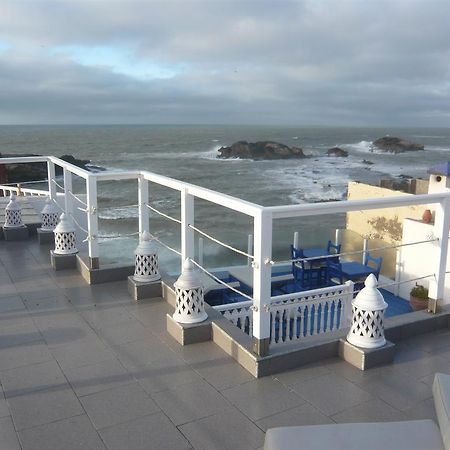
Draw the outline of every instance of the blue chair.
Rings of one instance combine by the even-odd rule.
[[[327,285],[331,285],[342,284],[344,283],[344,276],[342,270],[342,264],[337,259],[337,261],[333,258],[327,259],[326,279]]]
[[[382,257],[377,257],[379,258],[372,257],[368,252],[366,255],[366,260],[364,265],[371,268],[375,269],[374,275],[375,275],[378,280],[379,276],[383,259]],[[368,264],[372,262],[372,265]]]
[[[310,263],[301,259],[305,257],[302,249],[295,249],[291,244],[291,258],[299,261],[292,261],[292,271],[294,279],[295,284],[299,286],[302,289],[311,289],[320,286],[323,279],[323,271],[322,267],[313,267],[311,263]]]
[[[327,253],[330,254],[337,254],[341,253],[341,244],[336,244],[338,245],[333,244],[331,240],[329,240],[327,246]]]

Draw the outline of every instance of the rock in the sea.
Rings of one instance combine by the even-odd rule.
[[[6,165],[6,175],[8,183],[17,183],[33,181],[38,181],[47,179],[48,174],[47,171],[47,164],[43,162],[41,163],[30,163],[10,164]],[[60,159],[77,166],[86,170],[95,171],[105,170],[104,168],[96,166],[91,166],[89,160],[84,160],[78,159],[71,155],[63,155]],[[41,156],[42,155],[30,154],[0,154],[0,165],[1,163],[1,158],[16,157]],[[55,171],[56,175],[61,175],[63,172],[62,167],[56,166]]]
[[[238,141],[228,147],[221,147],[218,151],[219,153],[218,158],[241,158],[257,160],[272,160],[277,159],[300,158],[306,157],[301,148],[295,147],[290,147],[280,143],[269,141],[262,141],[254,143],[250,143],[246,141]]]
[[[338,147],[334,147],[327,150],[327,156],[344,157],[348,157],[348,152],[345,150]]]
[[[363,159],[362,163],[368,165],[372,165],[375,163],[369,160]]]
[[[408,140],[395,137],[386,136],[378,139],[373,142],[373,146],[380,150],[387,152],[394,153],[402,153],[408,151],[415,151],[424,150],[424,145],[415,143]]]

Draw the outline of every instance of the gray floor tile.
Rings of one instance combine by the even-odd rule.
[[[395,373],[387,373],[378,374],[366,379],[362,382],[358,383],[363,389],[397,409],[404,410],[421,401],[431,397],[431,388],[427,385],[418,380],[405,376],[399,376]]]
[[[0,313],[15,312],[19,312],[25,310],[25,306],[20,296],[18,295],[10,295],[12,296],[8,296],[1,298],[0,299]]]
[[[17,395],[8,399],[13,419],[17,430],[25,429],[81,414],[83,410],[77,398],[71,389],[65,388],[56,388],[51,390],[42,390],[34,392],[29,392],[23,395]]]
[[[86,415],[81,415],[58,421],[48,424],[39,426],[19,432],[19,436],[24,450],[63,450],[103,450],[106,448],[99,436]]]
[[[447,358],[438,356],[435,354],[431,354],[427,352],[416,350],[412,350],[408,351],[403,351],[397,352],[394,359],[396,368],[405,372],[406,374],[415,378],[421,378],[431,374],[450,370],[450,364]]]
[[[171,364],[174,361],[181,361],[171,350],[170,348],[160,341],[156,336],[151,339],[145,339],[111,347],[119,359],[126,368],[131,369],[142,368],[156,361],[166,361]]]
[[[98,306],[82,310],[80,313],[93,328],[98,329],[106,328],[123,323],[128,323],[136,319],[132,317],[124,307],[115,305],[113,306]]]
[[[108,326],[97,329],[98,334],[103,341],[109,345],[118,345],[139,340],[148,339],[154,339],[154,337],[150,331],[136,319],[131,319],[124,323],[115,324],[112,326]]]
[[[98,337],[89,336],[83,339],[80,339],[75,342],[65,345],[61,345],[50,349],[51,352],[60,365],[63,370],[65,370],[69,368],[80,367],[116,358],[114,354]]]
[[[151,449],[166,450],[184,450],[192,448],[188,441],[184,437],[163,413],[158,413],[134,420],[130,422],[103,429],[99,431],[109,450],[147,450]]]
[[[292,409],[261,419],[256,422],[258,426],[264,430],[275,427],[288,426],[319,425],[333,423],[335,422],[308,403],[306,403]]]
[[[11,325],[0,328],[0,350],[5,349],[21,346],[25,344],[31,343],[37,341],[42,341],[42,337],[39,331],[33,324],[26,323],[24,324],[18,324],[14,326]]]
[[[229,407],[229,403],[213,388],[202,379],[201,381],[176,387],[173,389],[151,395],[158,405],[175,424],[178,425],[211,415]]]
[[[327,374],[316,378],[307,380],[302,383],[296,384],[293,388],[298,394],[326,415],[332,415],[363,402],[367,401],[372,398],[369,393],[347,380],[335,374]]]
[[[82,397],[80,400],[82,404],[94,425],[98,429],[108,427],[122,423],[131,421],[136,418],[152,414],[160,411],[157,405],[137,383],[134,383]]]
[[[63,371],[78,396],[83,396],[109,389],[133,382],[133,378],[117,359],[114,358],[94,364],[73,368],[68,368]]]
[[[263,379],[254,380],[232,388],[222,391],[223,395],[246,415],[253,420],[257,420],[292,408],[306,402],[295,393],[291,391],[278,381],[270,378],[261,378]]]
[[[310,364],[299,368],[294,370],[289,371],[275,375],[273,378],[277,379],[282,383],[288,386],[291,386],[302,382],[309,379],[315,378],[322,375],[329,373],[330,369],[325,365],[321,362],[318,363]]]
[[[208,417],[184,425],[178,428],[197,450],[244,450],[255,449],[261,446],[264,442],[264,433],[252,422],[240,412],[226,410]]]
[[[21,446],[20,446],[14,426],[10,417],[4,417],[0,419],[0,448],[7,450],[21,450]]]
[[[375,399],[347,409],[339,413],[332,416],[332,419],[336,422],[340,423],[371,422],[376,422],[397,421],[408,420],[406,414],[396,409],[379,399]]]
[[[25,395],[29,392],[55,388],[69,388],[67,380],[55,360],[45,362],[31,365],[0,372],[0,376],[5,394],[8,398]]]
[[[404,412],[408,419],[417,420],[429,419],[434,420],[437,424],[437,419],[435,407],[433,398],[429,398],[413,405],[404,411]]]
[[[152,394],[187,384],[202,381],[202,377],[195,371],[174,356],[170,359],[166,357],[162,360],[156,360],[145,366],[137,368],[130,369],[131,373],[136,377],[141,385],[148,393]]]
[[[51,360],[54,360],[46,345],[41,341],[36,341],[28,344],[12,347],[0,349],[0,371],[34,364]]]
[[[199,362],[191,364],[193,368],[214,387],[219,390],[223,390],[253,380],[253,376],[232,358],[224,355],[223,358]]]

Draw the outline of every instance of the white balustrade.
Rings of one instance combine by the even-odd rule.
[[[78,248],[77,250],[76,243],[75,228],[71,219],[63,212],[60,217],[60,221],[54,230],[55,240],[55,246],[54,253],[60,255],[69,255],[73,254],[78,253]]]
[[[143,231],[140,241],[135,251],[135,270],[133,278],[137,281],[144,282],[153,282],[161,279],[159,267],[157,251],[155,246],[148,231]]]
[[[348,326],[351,309],[351,302],[353,295],[354,283],[350,281],[342,285],[274,297],[270,306],[270,321],[271,325],[270,340],[270,346],[303,339],[320,334],[337,330]]]
[[[252,309],[253,301],[245,301],[236,303],[222,305],[213,307],[217,311],[221,313],[222,315],[236,326],[247,334],[251,336],[252,334]]]
[[[384,300],[383,296],[377,288],[377,278],[371,273],[365,281],[365,286],[357,295],[352,303],[352,322],[350,330],[347,336],[347,341],[353,345],[364,348],[375,348],[382,347],[386,342],[384,335],[384,313],[388,305]]]
[[[58,210],[50,198],[48,198],[41,212],[41,230],[50,232],[54,230],[58,223]]]
[[[208,316],[205,311],[204,304],[204,295],[203,286],[200,278],[198,275],[190,258],[188,258],[184,261],[182,273],[174,284],[176,296],[176,309],[173,315],[174,320],[180,323],[197,323],[206,320]]]
[[[13,193],[10,194],[10,200],[5,209],[5,219],[4,228],[23,228],[24,226],[22,219],[22,211],[20,206],[16,199],[16,195]]]

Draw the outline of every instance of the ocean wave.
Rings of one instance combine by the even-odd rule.
[[[444,139],[448,137],[449,136],[432,135],[412,135],[412,137],[417,138],[422,138],[439,139]]]
[[[138,211],[137,207],[133,208],[109,208],[98,215],[99,219],[106,220],[118,220],[123,219],[138,218]]]
[[[349,144],[345,144],[341,146],[360,152],[366,153],[370,153],[374,152],[373,143],[370,141],[366,141],[364,140],[357,143]]]

